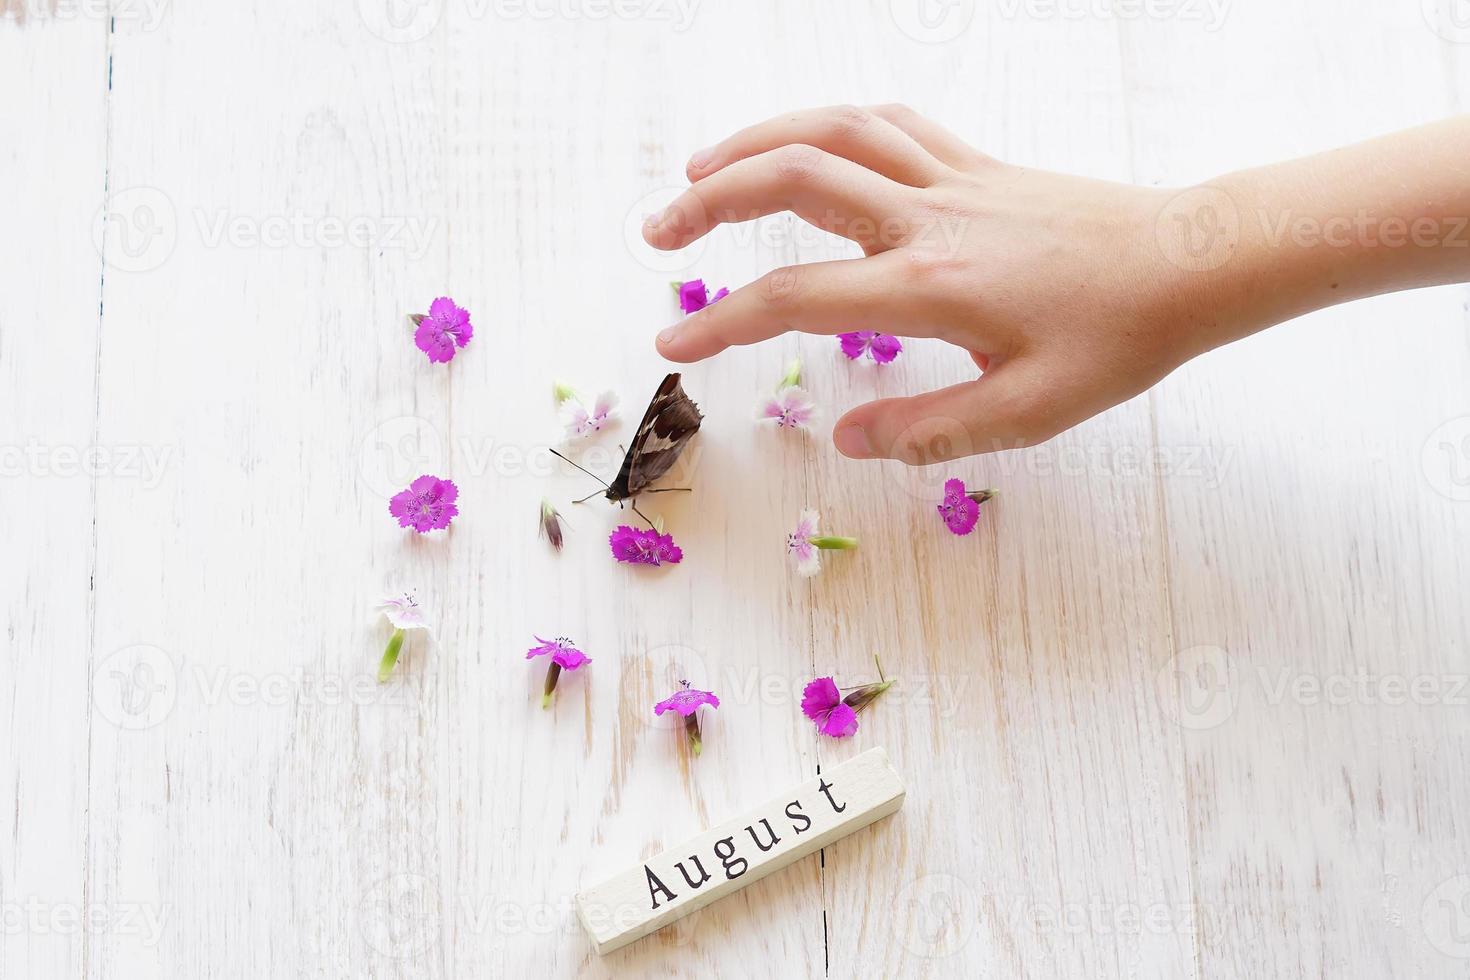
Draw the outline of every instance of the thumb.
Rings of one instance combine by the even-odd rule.
[[[1054,410],[1041,395],[1045,388],[1040,378],[1023,363],[1015,360],[997,368],[978,379],[910,397],[881,399],[853,408],[835,424],[833,438],[838,450],[848,457],[860,459],[885,458],[901,460],[912,465],[925,465],[998,450],[1018,448],[1048,439],[1060,429],[1051,427]]]

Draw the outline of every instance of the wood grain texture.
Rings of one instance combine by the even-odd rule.
[[[1470,38],[1451,5],[1187,4],[1129,17],[1096,5],[932,5],[884,0],[833,9],[774,3],[643,4],[632,18],[596,6],[483,3],[196,4],[0,3],[0,276],[0,539],[3,543],[0,788],[0,977],[459,976],[1456,976],[1470,963],[1470,848],[1464,831],[1470,504],[1470,293],[1432,289],[1327,310],[1195,361],[1152,391],[1043,446],[929,470],[842,460],[827,442],[756,429],[752,403],[798,354],[828,417],[864,399],[951,382],[970,369],[966,357],[919,340],[888,371],[842,362],[829,339],[792,336],[688,368],[684,384],[708,419],[674,478],[696,492],[651,498],[688,555],[681,567],[630,571],[605,560],[605,535],[625,516],[601,501],[570,507],[591,482],[545,453],[558,437],[550,383],[617,390],[635,419],[664,372],[650,337],[676,315],[667,281],[694,275],[735,287],[779,265],[853,254],[784,215],[729,229],[670,262],[637,244],[636,223],[682,184],[686,156],[735,128],[798,105],[907,101],[994,155],[1031,165],[1170,186],[1470,109]],[[596,957],[571,907],[596,854],[648,855],[872,745],[885,745],[909,789],[903,812],[606,958]],[[818,742],[797,709],[803,682],[830,672],[845,686],[874,678],[874,655],[897,682],[850,743]],[[413,540],[388,519],[385,497],[423,471],[456,479],[463,513],[448,534]],[[403,319],[447,291],[475,312],[477,340],[448,367],[425,363]],[[372,682],[387,627],[368,612],[380,592],[415,587],[439,628],[410,640],[392,684]],[[782,538],[804,505],[863,544],[807,583],[784,567]],[[648,707],[684,677],[721,693],[698,760]],[[972,538],[949,537],[929,509],[950,473],[1001,491]],[[521,659],[535,634],[570,634],[594,660],[540,710],[541,669]],[[540,497],[561,502],[570,538],[558,557],[534,533]],[[628,421],[580,458],[610,476]]]

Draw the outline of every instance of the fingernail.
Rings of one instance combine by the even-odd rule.
[[[838,429],[834,436],[835,443],[840,452],[849,457],[856,458],[867,458],[872,456],[872,449],[865,430],[857,425],[847,425]]]
[[[671,343],[677,335],[679,329],[677,324],[668,327],[663,330],[657,335],[657,339],[660,344],[667,345]]]
[[[644,224],[645,228],[651,230],[657,228],[662,222],[665,213],[664,209],[656,212],[651,213],[645,217]]]
[[[714,155],[714,147],[709,147],[698,151],[693,154],[690,159],[690,165],[695,169],[701,170],[705,168],[712,162]]]

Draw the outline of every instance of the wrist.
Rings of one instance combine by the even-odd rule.
[[[1155,231],[1166,262],[1166,287],[1177,300],[1172,319],[1186,359],[1316,308],[1349,297],[1332,295],[1341,285],[1333,274],[1329,255],[1300,249],[1290,235],[1281,235],[1283,210],[1278,202],[1292,198],[1269,169],[1230,173],[1172,194],[1159,213]]]
[[[1181,239],[1174,239],[1175,254],[1198,273],[1187,289],[1212,347],[1314,310],[1391,291],[1470,280],[1470,187],[1463,179],[1459,153],[1470,147],[1470,126],[1463,120],[1452,121],[1301,159],[1225,175],[1175,196],[1170,216],[1176,233],[1188,220],[1193,250],[1180,250]]]

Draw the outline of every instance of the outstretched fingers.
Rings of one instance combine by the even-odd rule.
[[[974,148],[942,126],[902,104],[887,104],[866,107],[874,115],[886,121],[912,138],[931,155],[954,170],[971,171],[989,162],[994,162],[992,158]]]
[[[827,336],[861,329],[890,333],[901,323],[903,335],[950,339],[944,300],[933,284],[909,275],[911,260],[903,249],[865,258],[803,264],[777,269],[663,331],[657,338],[658,351],[667,359],[687,363],[714,356],[729,347],[757,343],[794,330]]]
[[[692,155],[685,172],[692,183],[710,176],[735,162],[791,144],[811,145],[901,183],[916,187],[929,186],[955,173],[904,131],[869,110],[847,105],[803,110],[779,116],[741,130],[717,144]]]
[[[872,253],[904,243],[904,230],[916,208],[919,191],[813,146],[792,144],[739,160],[692,185],[659,214],[650,215],[643,228],[644,239],[655,248],[672,251],[690,244],[720,224],[741,222],[789,210],[818,227],[856,242]]]

